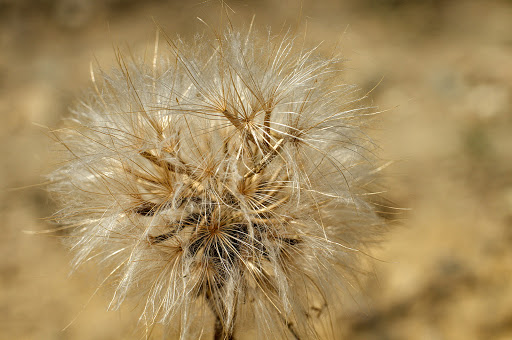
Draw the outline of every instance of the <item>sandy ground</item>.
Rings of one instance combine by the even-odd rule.
[[[373,135],[383,147],[383,158],[397,160],[386,172],[390,196],[398,205],[412,210],[397,217],[402,221],[388,236],[388,240],[374,252],[374,274],[365,279],[359,305],[348,303],[345,314],[335,321],[337,339],[512,339],[512,1],[408,1],[402,0],[303,1],[301,18],[299,1],[244,1],[230,2],[240,22],[248,22],[255,13],[257,27],[280,29],[284,24],[306,23],[310,44],[325,40],[321,48],[326,53],[338,41],[347,60],[346,78],[368,91],[378,85],[370,95],[372,102],[386,111]],[[85,267],[69,277],[71,256],[56,237],[26,235],[23,230],[39,231],[51,227],[44,219],[56,209],[42,188],[36,186],[51,166],[50,143],[44,126],[56,127],[89,83],[89,64],[95,57],[106,70],[114,61],[113,45],[127,45],[138,54],[152,45],[155,32],[154,18],[171,35],[189,36],[205,27],[194,18],[198,16],[214,22],[218,11],[215,3],[119,0],[99,1],[73,0],[50,1],[4,0],[0,2],[0,157],[2,161],[0,169],[0,339],[139,339],[136,329],[137,314],[129,307],[117,312],[107,312],[108,292],[94,292],[99,282],[95,266]],[[61,330],[76,317],[74,322],[66,331]],[[162,338],[157,331],[153,338]]]

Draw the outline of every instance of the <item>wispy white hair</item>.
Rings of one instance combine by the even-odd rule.
[[[321,337],[314,319],[336,304],[337,297],[359,271],[359,257],[383,230],[383,224],[372,201],[377,148],[365,133],[366,126],[376,111],[366,106],[355,87],[344,83],[341,72],[341,59],[337,57],[324,58],[315,48],[305,51],[292,35],[259,37],[253,32],[241,33],[231,29],[212,38],[198,36],[191,45],[166,38],[166,48],[157,47],[150,61],[129,59],[117,53],[118,67],[111,72],[91,71],[93,80],[91,93],[74,110],[69,126],[54,133],[62,152],[62,165],[52,173],[50,188],[61,208],[54,217],[70,229],[68,240],[75,254],[74,267],[94,258],[108,268],[105,282],[115,285],[111,307],[118,308],[129,295],[143,300],[142,321],[150,331],[152,324],[178,325],[181,338],[195,339],[213,329],[216,339],[233,339],[245,327],[256,329],[259,338],[308,339]],[[215,326],[197,326],[202,318],[212,321]]]

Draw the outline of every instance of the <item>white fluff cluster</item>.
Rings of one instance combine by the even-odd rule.
[[[54,132],[62,153],[62,165],[52,173],[50,189],[62,208],[54,217],[70,229],[68,239],[75,254],[74,267],[94,258],[108,268],[106,281],[115,287],[111,307],[118,308],[128,296],[142,298],[143,305],[142,321],[149,331],[154,323],[177,326],[182,338],[196,339],[204,333],[214,332],[215,339],[233,339],[251,326],[261,339],[310,339],[319,337],[314,319],[338,301],[336,296],[358,269],[357,262],[362,250],[382,231],[382,221],[371,201],[375,148],[363,129],[375,111],[363,105],[353,86],[343,84],[339,58],[323,58],[315,49],[303,50],[292,36],[258,38],[254,33],[229,30],[215,38],[197,37],[191,45],[170,39],[149,61],[128,60],[118,53],[118,68],[109,73],[92,72],[93,90],[74,111],[68,127]],[[210,325],[202,326],[201,320],[211,320]]]

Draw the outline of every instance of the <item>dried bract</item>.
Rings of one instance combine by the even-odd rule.
[[[209,318],[215,326],[205,327],[204,332],[214,331],[216,339],[232,339],[244,325],[253,325],[260,339],[277,338],[310,339],[320,337],[313,318],[338,301],[336,297],[358,271],[358,260],[362,252],[382,231],[382,222],[371,201],[376,148],[365,133],[365,125],[376,112],[362,103],[355,87],[342,83],[340,58],[323,58],[315,49],[303,50],[292,36],[259,38],[253,33],[229,30],[213,39],[198,36],[192,45],[166,38],[166,47],[156,45],[154,57],[149,62],[127,59],[118,53],[118,68],[109,73],[92,70],[93,90],[74,111],[68,127],[55,131],[63,162],[51,175],[50,189],[62,208],[54,215],[57,221],[69,227],[69,242],[75,255],[74,267],[95,258],[108,268],[106,281],[115,286],[111,307],[118,308],[128,296],[143,298],[142,322],[150,329],[153,324],[178,325],[181,337],[195,339],[204,331],[194,326],[198,319]]]

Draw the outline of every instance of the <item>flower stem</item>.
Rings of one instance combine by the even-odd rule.
[[[220,317],[217,312],[216,313],[214,309],[215,317],[216,317],[215,322],[214,329],[215,327],[214,336],[214,340],[235,340],[234,336],[231,334],[227,334],[225,331],[222,323]]]

